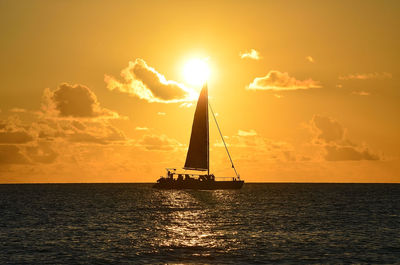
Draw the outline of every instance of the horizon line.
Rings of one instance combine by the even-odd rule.
[[[400,184],[400,182],[315,182],[287,181],[267,181],[265,182],[246,182],[243,184]],[[5,183],[0,183],[0,185],[28,185],[33,184],[31,185],[40,184],[153,184],[156,182],[3,182]]]

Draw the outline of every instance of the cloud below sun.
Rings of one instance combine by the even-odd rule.
[[[128,66],[121,71],[122,82],[113,77],[105,74],[104,80],[107,84],[107,88],[112,91],[116,91],[143,99],[149,102],[170,103],[193,101],[197,99],[198,93],[193,89],[187,87],[175,81],[167,80],[164,75],[161,74],[151,67],[142,59],[138,58],[134,62],[130,61]]]

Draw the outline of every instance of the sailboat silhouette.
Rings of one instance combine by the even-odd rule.
[[[243,185],[244,181],[240,180],[240,176],[237,172],[232,160],[213,111],[208,101],[208,86],[205,84],[202,89],[199,96],[194,116],[190,141],[185,164],[183,168],[185,170],[191,170],[205,172],[195,174],[179,173],[173,168],[167,168],[167,176],[159,178],[152,188],[165,189],[202,189],[206,190],[221,189],[240,189]],[[233,168],[237,176],[228,181],[224,180],[220,181],[216,180],[214,174],[210,174],[209,147],[209,107],[213,116]]]

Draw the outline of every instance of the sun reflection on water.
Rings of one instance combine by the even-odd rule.
[[[160,236],[155,239],[154,246],[160,249],[165,249],[175,254],[181,253],[186,255],[207,257],[212,253],[229,251],[226,240],[226,233],[219,226],[222,222],[223,216],[219,216],[217,207],[223,206],[229,199],[229,194],[219,191],[160,191],[162,206],[164,210],[156,224]],[[223,215],[223,211],[219,213]]]
[[[240,196],[238,191],[206,191],[184,190],[173,190],[163,191],[161,190],[156,192],[153,202],[158,213],[152,222],[154,224],[155,236],[150,241],[153,251],[150,255],[159,256],[168,255],[180,262],[182,257],[185,257],[186,261],[195,260],[201,258],[208,262],[212,262],[216,257],[223,256],[231,257],[237,255],[236,252],[241,244],[241,240],[238,236],[238,232],[237,228],[243,225],[238,220],[237,204]]]
[[[193,195],[184,191],[177,191],[166,194],[166,199],[165,203],[167,203],[170,209],[174,209],[166,216],[167,222],[164,227],[164,228],[168,236],[161,244],[161,246],[174,247],[215,247],[216,243],[212,236],[211,227],[212,229],[213,224],[209,222],[209,217],[206,209],[203,209],[199,203]]]

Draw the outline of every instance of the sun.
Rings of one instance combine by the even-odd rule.
[[[207,63],[207,59],[201,59],[195,58],[197,59],[192,59],[186,62],[183,68],[183,75],[187,83],[194,86],[200,86],[204,84],[204,83],[208,81],[210,73],[210,69],[208,64]]]

